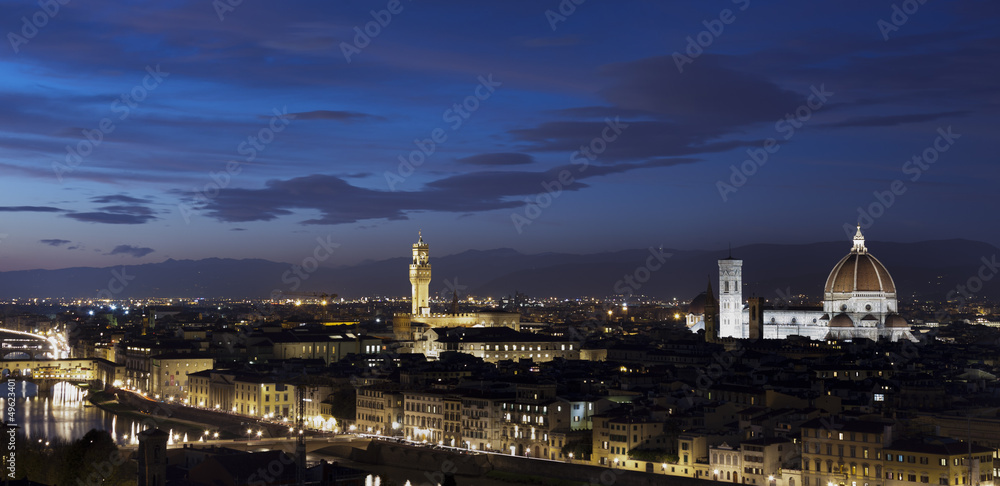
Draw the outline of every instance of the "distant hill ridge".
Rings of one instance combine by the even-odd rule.
[[[67,298],[205,297],[210,298],[268,297],[274,289],[284,292],[321,292],[349,298],[367,296],[407,296],[410,292],[408,273],[409,255],[337,268],[321,268],[311,273],[294,274],[290,264],[257,259],[168,260],[158,263],[97,268],[81,267],[52,270],[0,271],[0,298],[62,297]],[[645,266],[650,250],[640,249],[582,255],[561,253],[524,254],[508,248],[489,250],[471,250],[447,256],[432,256],[433,274],[430,293],[450,300],[452,292],[497,298],[518,291],[534,297],[608,296],[616,293],[616,284]],[[965,285],[1000,249],[987,243],[958,239],[905,243],[869,241],[867,247],[889,269],[902,299],[913,297],[941,300],[958,285]],[[771,298],[783,293],[790,295],[804,294],[820,299],[828,272],[850,250],[850,243],[841,241],[795,245],[755,244],[732,249],[733,257],[742,259],[746,298],[754,294]],[[727,251],[663,249],[672,255],[634,292],[660,298],[688,301],[704,289],[709,278],[718,287],[717,259],[727,257]],[[1000,277],[986,281],[979,294],[995,299],[1000,298]]]

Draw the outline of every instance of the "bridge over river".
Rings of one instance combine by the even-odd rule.
[[[62,354],[55,340],[41,335],[7,329],[0,328],[0,354],[5,359],[57,358]]]
[[[67,382],[78,385],[84,385],[99,390],[111,385],[120,380],[124,374],[124,366],[100,358],[74,359],[11,359],[5,358],[0,360],[0,374],[5,379],[25,380],[35,383],[41,391],[49,391],[56,383]]]

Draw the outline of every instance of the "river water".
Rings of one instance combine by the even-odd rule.
[[[68,442],[81,438],[92,429],[104,430],[109,432],[117,444],[124,445],[134,442],[134,434],[141,425],[140,420],[127,417],[120,417],[92,405],[85,398],[87,392],[71,384],[63,382],[55,385],[51,391],[39,393],[33,383],[17,380],[13,382],[15,394],[15,417],[20,429],[20,436],[33,439],[48,440],[59,439]],[[179,441],[183,439],[183,431],[177,431]],[[5,396],[8,386],[4,386]]]
[[[91,405],[85,398],[87,392],[71,384],[63,382],[54,386],[51,391],[39,393],[33,383],[17,380],[14,383],[16,420],[19,425],[21,436],[33,440],[50,440],[57,439],[69,442],[79,439],[92,429],[107,430],[119,446],[135,443],[134,434],[141,425],[139,420],[118,416]],[[337,457],[311,453],[307,457],[311,462],[321,458],[373,472],[400,485],[410,479],[414,485],[424,484],[425,479],[421,472],[400,467],[378,466],[353,462]],[[474,484],[482,486],[499,486],[506,483],[484,478],[475,478]],[[171,431],[178,437],[177,442],[184,441],[184,431]],[[7,387],[5,383],[3,395],[7,394]],[[191,435],[192,440],[197,440],[197,436]]]

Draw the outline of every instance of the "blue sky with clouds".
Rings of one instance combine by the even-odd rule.
[[[843,226],[858,221],[858,207],[875,209],[866,231],[871,239],[906,241],[963,237],[999,244],[996,149],[1000,5],[986,1],[878,1],[811,2],[742,0],[680,1],[512,1],[491,3],[423,0],[262,2],[258,0],[153,2],[54,0],[49,3],[0,1],[0,29],[5,33],[0,77],[0,270],[111,265],[215,257],[300,261],[327,234],[341,244],[331,266],[404,255],[419,228],[438,254],[508,246],[525,252],[592,252],[651,246],[714,248],[760,242],[814,242],[846,238]],[[749,149],[759,157],[769,138],[775,140],[765,162],[746,163]],[[874,195],[894,191],[891,203]],[[400,157],[420,164],[400,168]],[[600,153],[574,154],[583,146]],[[911,161],[922,154],[934,163]]]

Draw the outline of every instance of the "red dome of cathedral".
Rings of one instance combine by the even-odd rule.
[[[854,239],[854,246],[849,254],[840,260],[835,266],[828,277],[825,287],[825,293],[881,292],[894,294],[896,290],[893,280],[884,266],[878,259],[868,253],[859,227]]]

